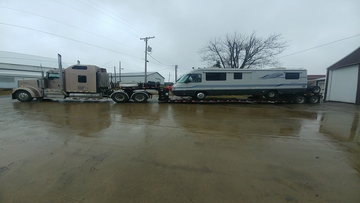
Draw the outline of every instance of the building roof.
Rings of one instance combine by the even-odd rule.
[[[348,66],[359,64],[360,64],[360,47],[339,61],[327,68],[328,70],[332,70],[345,67]]]
[[[12,52],[0,51],[0,63],[9,64],[15,64],[33,66],[39,67],[41,63],[42,67],[52,68],[57,68],[58,66],[58,60],[54,58],[50,58],[25,54],[17,53]]]
[[[320,78],[324,78],[327,76],[325,75],[307,75],[307,79],[310,80],[315,80]]]

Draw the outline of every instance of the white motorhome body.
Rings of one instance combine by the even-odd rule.
[[[279,95],[293,95],[306,93],[307,85],[307,73],[306,69],[230,69],[208,68],[196,69],[181,77],[172,88],[173,94],[177,96],[191,96],[197,99],[202,99],[209,95],[263,95],[269,98],[273,98]]]

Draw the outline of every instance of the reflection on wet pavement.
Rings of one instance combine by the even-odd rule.
[[[34,102],[26,103],[14,102],[7,98],[0,98],[0,202],[175,202],[360,202],[360,161],[359,106],[336,103],[323,103],[318,105],[268,104],[223,104],[200,105],[185,104],[131,103],[117,104],[110,101],[86,101]]]

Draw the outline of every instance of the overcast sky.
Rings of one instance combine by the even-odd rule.
[[[74,64],[79,60],[84,64],[92,64],[107,68],[110,73],[115,65],[118,72],[119,60],[125,72],[144,72],[144,56],[145,42],[139,38],[156,36],[148,41],[148,45],[152,47],[152,52],[148,58],[148,71],[157,71],[165,77],[165,81],[174,80],[174,64],[179,66],[179,75],[183,74],[195,67],[206,67],[206,63],[202,61],[198,51],[212,39],[234,33],[249,34],[255,31],[259,37],[266,37],[274,33],[281,34],[289,46],[279,57],[282,67],[291,68],[306,68],[309,74],[326,74],[326,68],[333,64],[353,51],[360,46],[360,0],[354,0],[208,0],[55,0],[0,0],[0,50],[54,58],[60,53],[66,66]]]

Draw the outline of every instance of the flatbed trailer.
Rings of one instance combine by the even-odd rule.
[[[279,103],[296,103],[294,104],[310,103],[314,104],[320,102],[322,95],[309,92],[302,95],[285,95],[277,98],[269,99],[264,97],[258,98],[251,97],[245,98],[220,98],[222,97],[214,98],[209,98],[201,100],[195,99],[191,97],[170,96],[170,91],[166,88],[159,88],[155,90],[157,90],[159,94],[159,98],[158,99],[159,103],[183,103],[190,104],[188,103],[199,104],[204,104],[227,103],[250,103],[254,104],[257,103],[261,103],[265,104],[266,103],[272,104]]]

